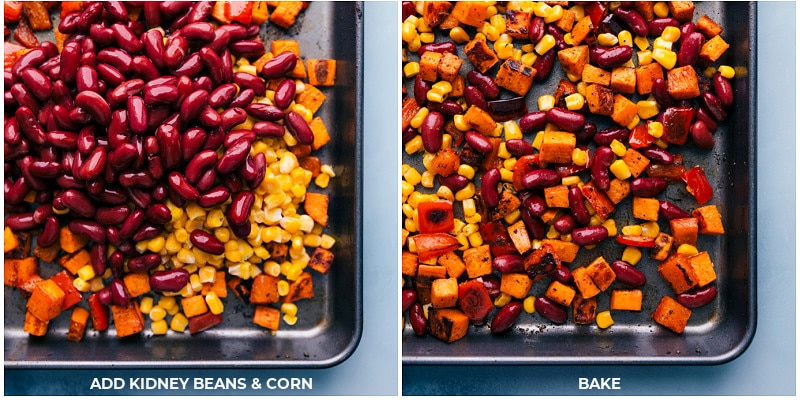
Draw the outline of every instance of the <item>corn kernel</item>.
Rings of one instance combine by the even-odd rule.
[[[216,269],[209,266],[199,267],[198,275],[200,282],[205,283],[213,283],[216,278]]]
[[[560,233],[557,231],[553,225],[550,225],[550,226],[547,232],[546,233],[546,237],[549,239],[556,239],[560,237]]]
[[[657,103],[655,100],[641,100],[637,102],[638,111],[637,109],[637,114],[640,118],[644,120],[648,119],[657,115],[659,111]]]
[[[469,35],[463,28],[459,27],[454,27],[456,28],[451,29],[449,33],[450,38],[456,43],[461,44],[466,42],[470,40]]]
[[[626,30],[623,30],[618,33],[617,37],[619,45],[629,46],[629,47],[633,46],[633,37],[630,31]]]
[[[608,219],[604,221],[602,221],[600,225],[604,226],[607,229],[609,237],[613,237],[617,235],[617,230],[616,223],[614,219]]]
[[[531,295],[532,296],[527,296],[523,301],[523,308],[527,314],[533,314],[535,311],[535,303],[536,297]]]
[[[613,139],[610,145],[610,147],[613,153],[620,157],[624,156],[627,150],[624,144],[618,140],[617,139]]]
[[[551,9],[547,16],[544,17],[545,24],[546,23],[550,23],[555,22],[559,20],[563,17],[564,10],[563,9],[560,5],[556,5],[552,7],[551,8]]]
[[[530,67],[532,67],[536,61],[537,57],[538,58],[536,54],[532,52],[526,52],[521,56],[520,61],[524,64]]]
[[[161,307],[166,310],[171,308],[178,304],[178,303],[175,297],[171,296],[161,296],[156,304],[160,307]]]
[[[544,18],[548,16],[552,11],[551,7],[545,3],[543,2],[537,2],[533,5],[532,9],[535,15],[538,17]]]
[[[606,329],[614,324],[610,311],[602,311],[597,314],[596,319],[597,326],[601,329]]]
[[[647,38],[645,37],[640,36],[636,36],[633,40],[633,41],[637,48],[641,51],[647,50],[650,46],[650,44]]]
[[[631,121],[626,127],[629,130],[634,128],[639,124],[641,120],[639,116],[638,115],[634,115]]]
[[[154,253],[159,253],[164,249],[166,242],[166,240],[164,236],[158,236],[148,241],[147,249]]]
[[[641,236],[642,234],[642,227],[639,225],[627,225],[622,228],[622,234],[625,235],[630,235]]]
[[[473,167],[467,164],[462,164],[458,166],[457,172],[458,174],[463,176],[470,180],[472,180],[473,179],[475,175],[475,171]]]
[[[327,234],[323,234],[322,236],[321,234],[321,243],[319,247],[323,248],[324,249],[328,249],[332,248],[335,243],[335,239],[331,236]]]
[[[521,49],[523,52],[530,53],[534,52],[535,45],[532,43],[528,43],[521,46]]]
[[[566,96],[564,99],[567,109],[573,111],[583,109],[585,101],[584,96],[579,93],[573,93],[573,94]]]
[[[85,280],[79,277],[76,277],[73,281],[73,285],[78,291],[83,292],[89,292],[91,289],[91,284]]]
[[[436,195],[442,198],[452,202],[455,200],[454,194],[450,188],[446,186],[442,185],[437,189]]]
[[[652,137],[657,138],[661,138],[663,134],[663,125],[661,122],[655,121],[653,122],[648,122],[647,125],[647,131]]]
[[[472,224],[480,223],[482,219],[482,218],[481,214],[474,214],[474,215],[467,217],[465,217],[465,221]]]
[[[581,94],[585,99],[586,93],[586,89],[587,85],[586,82],[580,81],[575,85],[577,93]],[[580,79],[580,78],[581,77],[577,78]]]
[[[562,185],[569,186],[573,186],[581,184],[582,182],[580,177],[576,175],[571,175],[573,176],[567,176],[562,178]]]
[[[297,316],[284,315],[283,317],[283,321],[288,325],[292,326],[295,325],[298,319]]]
[[[613,162],[609,168],[610,171],[614,174],[616,178],[621,179],[626,179],[630,178],[631,174],[630,169],[624,161],[620,159]]]
[[[480,234],[480,232],[475,232],[467,236],[471,247],[478,247],[482,245],[483,245],[483,239]]]
[[[282,312],[287,315],[292,315],[292,316],[296,315],[298,311],[298,307],[295,304],[291,303],[282,303],[280,307],[281,312]]]
[[[694,255],[698,253],[698,249],[696,247],[685,243],[680,245],[676,251],[678,253],[686,256],[690,256]]]
[[[162,320],[153,321],[151,324],[151,330],[153,335],[165,335],[168,331],[168,325],[166,321],[167,320],[160,319]]]
[[[466,199],[471,198],[474,196],[475,192],[475,187],[474,183],[470,182],[467,186],[462,189],[457,191],[455,194],[455,199],[459,201],[462,201]]]
[[[537,148],[535,149],[540,149],[543,141],[544,133],[543,131],[539,131],[541,132],[537,132],[532,143],[532,147]]]
[[[510,212],[503,217],[504,221],[508,224],[511,225],[517,221],[521,218],[521,212],[519,208],[516,209]]]
[[[570,45],[574,45],[574,42],[572,37],[571,32],[568,32],[564,34],[563,39],[565,43],[566,44],[572,46]]]
[[[652,58],[666,69],[672,69],[675,65],[677,60],[677,56],[675,52],[661,48],[657,48],[653,50]]]
[[[660,228],[657,222],[653,221],[649,221],[641,224],[642,230],[642,234],[643,236],[655,238],[660,232]]]
[[[288,294],[289,288],[289,282],[285,280],[280,280],[277,285],[278,290],[278,294],[281,296],[286,296],[284,295]]]
[[[669,8],[666,2],[660,1],[654,4],[653,8],[654,14],[660,18],[664,18],[668,16],[669,16]]]
[[[418,38],[418,33],[415,24],[408,20],[403,23],[401,36],[403,41],[407,43],[412,43],[417,36]]]
[[[712,76],[718,71],[712,66],[708,66],[710,67],[705,68],[703,72],[704,76],[705,76],[710,79],[714,77]]]
[[[156,306],[153,306],[148,314],[150,319],[153,321],[157,321],[162,320],[165,318],[167,313],[165,309],[159,305],[154,305]]]
[[[207,304],[211,313],[215,315],[221,314],[224,310],[224,306],[221,300],[215,292],[209,291],[205,296],[205,301]]]
[[[452,90],[452,84],[447,81],[443,80],[437,82],[432,85],[430,90],[436,92],[443,94],[448,94],[453,91]]]
[[[467,238],[467,235],[463,233],[456,234],[456,238],[460,245],[459,249],[463,251],[469,248],[469,242]],[[412,250],[410,246],[409,245],[409,249],[413,254],[416,250]],[[414,241],[410,241],[411,244]]]
[[[677,42],[681,35],[680,29],[674,26],[667,26],[662,32],[660,37],[669,42]]]
[[[540,111],[547,111],[554,107],[555,105],[555,98],[551,95],[543,95],[539,97],[537,101],[538,107]]]
[[[176,313],[172,318],[170,322],[170,329],[177,332],[184,332],[188,324],[188,320],[183,313]]]
[[[519,127],[519,126],[515,120],[504,121],[503,126],[504,132],[504,136],[506,140],[517,139],[522,139],[523,135]]]
[[[324,174],[319,174],[315,179],[315,185],[316,185],[321,188],[326,188],[329,184],[330,178],[328,175]]]
[[[494,304],[494,305],[498,307],[502,307],[508,304],[512,299],[512,298],[509,294],[502,292],[501,292],[499,296],[495,299]]]
[[[597,36],[597,42],[599,45],[608,47],[618,45],[618,40],[617,36],[612,33],[602,33]]]
[[[406,181],[411,184],[415,186],[421,182],[422,178],[421,174],[415,169],[414,168],[410,168],[403,176]]]
[[[420,41],[423,43],[433,43],[435,39],[435,35],[433,33],[429,32],[424,32],[426,33],[420,33],[419,38],[420,36]]]
[[[727,65],[720,65],[718,68],[718,72],[719,72],[721,76],[727,79],[733,79],[735,75],[735,69]]]
[[[551,34],[546,34],[540,40],[534,47],[535,52],[540,55],[543,55],[554,47],[556,43],[555,39]]]
[[[622,253],[621,260],[626,262],[632,265],[636,265],[640,261],[642,257],[642,252],[638,247],[632,246],[626,246]]]
[[[93,267],[90,265],[86,265],[82,267],[77,271],[77,276],[87,282],[96,276]]]
[[[508,150],[506,146],[506,141],[502,141],[498,147],[498,152],[497,156],[502,159],[506,160],[511,159],[512,155]]]

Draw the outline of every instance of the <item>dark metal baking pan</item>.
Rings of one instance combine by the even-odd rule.
[[[732,46],[718,63],[745,68],[747,75],[733,80],[735,104],[715,134],[716,144],[712,152],[700,151],[690,144],[676,151],[683,154],[687,168],[698,164],[703,166],[714,189],[714,197],[711,202],[719,207],[726,231],[724,236],[700,236],[698,248],[709,252],[717,273],[718,296],[712,304],[694,310],[685,332],[680,336],[656,324],[650,317],[662,296],[675,294],[656,271],[657,262],[645,256],[637,267],[646,274],[648,282],[643,288],[643,306],[641,312],[613,312],[614,326],[602,331],[595,325],[575,325],[570,321],[562,325],[554,324],[537,315],[522,314],[510,332],[502,335],[492,335],[487,326],[469,328],[467,336],[449,345],[430,336],[416,337],[407,323],[402,336],[402,361],[410,365],[456,364],[531,364],[718,364],[732,360],[744,352],[755,334],[756,322],[756,124],[755,120],[756,4],[742,2],[696,4],[695,19],[706,13],[724,28],[722,36]],[[585,265],[599,254],[607,255],[606,260],[619,258],[622,247],[612,242],[593,251],[581,250],[571,267]],[[555,66],[548,83],[534,85],[527,97],[530,110],[535,110],[538,96],[553,91],[556,84],[564,75],[560,67]],[[696,207],[696,203],[680,184],[672,184],[665,197],[688,211]],[[630,214],[630,199],[618,205],[614,217],[618,228],[636,221]],[[599,297],[597,310],[608,310],[608,292]],[[534,284],[531,294],[543,293],[548,283],[541,281]],[[623,288],[618,282],[608,289]]]
[[[332,138],[319,155],[323,162],[333,166],[336,174],[327,190],[330,196],[328,233],[337,239],[334,248],[335,260],[327,276],[313,271],[315,297],[299,302],[299,320],[295,326],[282,325],[275,335],[253,323],[253,306],[244,304],[231,294],[225,301],[224,322],[210,330],[193,335],[171,332],[164,336],[154,336],[149,333],[149,321],[141,335],[118,339],[112,327],[107,332],[99,333],[89,328],[83,341],[76,343],[65,340],[69,320],[67,312],[52,321],[45,338],[32,337],[23,332],[25,301],[15,288],[5,287],[5,310],[4,359],[6,368],[162,368],[185,367],[199,368],[330,367],[347,359],[358,345],[362,330],[362,169],[361,165],[363,45],[362,4],[354,2],[321,2],[312,4],[298,16],[296,24],[286,32],[272,25],[261,31],[266,42],[288,36],[300,42],[302,58],[329,58],[337,61],[336,86],[323,89],[328,98],[318,113],[324,120]],[[44,266],[42,276],[47,276],[60,267]]]

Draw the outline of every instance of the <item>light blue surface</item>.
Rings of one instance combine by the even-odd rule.
[[[759,2],[757,9],[757,159],[757,222],[758,232],[757,255],[757,325],[755,337],[750,346],[740,357],[729,363],[717,366],[687,367],[629,366],[492,367],[403,367],[403,394],[444,394],[453,393],[527,395],[544,394],[591,395],[794,395],[796,391],[796,260],[795,256],[796,230],[796,197],[791,187],[796,181],[796,127],[795,2]],[[577,389],[579,377],[621,377],[621,390],[590,391]]]

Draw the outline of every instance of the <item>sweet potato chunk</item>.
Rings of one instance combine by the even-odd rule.
[[[692,216],[698,219],[699,233],[701,234],[716,235],[720,235],[725,233],[720,213],[718,210],[716,205],[707,205],[698,208],[692,211]]]
[[[143,294],[150,292],[151,289],[149,281],[149,276],[147,272],[137,272],[135,273],[129,273],[124,276],[123,280],[126,287],[131,297],[137,297]]]
[[[545,131],[542,138],[542,142],[539,150],[540,162],[564,163],[568,163],[572,161],[572,153],[576,145],[576,137],[573,133],[556,131]]]
[[[458,284],[456,278],[446,278],[444,279],[437,279],[433,281],[431,288],[431,303],[434,308],[444,308],[455,307],[458,299]]]
[[[444,53],[441,58],[437,67],[437,71],[441,79],[451,82],[455,80],[458,75],[460,69],[463,61],[460,57],[454,54],[450,53]]]
[[[194,295],[189,297],[182,297],[180,301],[182,310],[183,310],[185,316],[189,318],[209,312],[207,304],[203,296],[198,295]],[[252,298],[252,292],[251,294],[251,300]]]
[[[31,335],[36,336],[45,336],[47,329],[49,323],[46,321],[42,321],[35,316],[29,311],[26,311],[25,317],[23,325],[23,331]]]
[[[110,305],[117,336],[122,337],[133,335],[140,332],[144,329],[144,320],[143,316],[139,310],[138,303],[132,300],[127,306]]]
[[[491,274],[492,270],[492,259],[489,245],[486,244],[481,246],[468,249],[463,252],[463,259],[466,265],[466,270],[469,278],[475,278],[486,275]]]
[[[700,52],[700,58],[708,62],[712,63],[717,61],[730,46],[721,36],[717,35],[705,42],[702,46]]]
[[[676,245],[685,244],[696,245],[699,228],[697,218],[679,218],[670,220],[670,229]]]
[[[632,204],[632,212],[634,217],[648,221],[658,221],[659,200],[653,198],[634,197]]]
[[[507,59],[501,66],[494,80],[497,85],[517,94],[521,96],[525,96],[532,86],[533,80],[536,70],[519,61],[512,59]]]
[[[417,255],[407,251],[403,251],[401,261],[402,259],[402,274],[404,275],[413,276],[417,275],[417,269],[419,265],[418,259]]]
[[[544,196],[546,203],[548,207],[557,208],[569,208],[569,188],[565,185],[558,185],[550,187],[544,189]]]
[[[79,269],[85,266],[90,264],[90,253],[86,250],[81,250],[73,253],[66,254],[59,258],[58,262],[64,269],[68,270],[71,274],[76,275]]]
[[[714,265],[708,253],[704,251],[696,254],[688,258],[689,262],[697,277],[697,287],[703,287],[716,280],[716,274],[714,269]]]
[[[493,67],[499,60],[497,56],[491,48],[487,44],[485,40],[476,38],[468,42],[464,47],[464,51],[467,57],[477,70],[484,73]]]
[[[611,118],[619,125],[627,127],[633,122],[637,116],[638,110],[638,105],[626,97],[620,94],[616,94],[614,97],[613,112],[612,110]]]
[[[70,325],[66,336],[67,340],[77,342],[83,340],[85,329],[87,325],[89,316],[89,311],[81,307],[75,307],[73,310],[70,321]]]
[[[622,289],[618,290],[613,290],[611,294],[610,303],[610,310],[641,311],[642,301],[642,291],[638,289]]]
[[[696,30],[702,33],[706,38],[710,38],[722,34],[723,28],[709,17],[704,14],[699,18],[695,24]]]
[[[303,207],[307,214],[317,223],[323,226],[326,226],[328,221],[328,206],[329,202],[328,195],[319,193],[307,192],[306,195]]]
[[[512,297],[519,299],[521,299],[527,296],[533,284],[533,280],[525,273],[506,273],[501,276],[501,282],[500,291],[507,294]]]
[[[580,248],[576,243],[570,242],[553,239],[544,239],[541,244],[552,247],[553,251],[561,261],[566,262],[573,262],[576,257],[578,252]]]
[[[575,295],[572,303],[573,313],[573,320],[575,324],[583,325],[593,323],[596,317],[597,304],[597,300],[595,297],[589,298],[583,298],[580,293]]]
[[[606,192],[609,199],[615,204],[619,203],[630,194],[631,190],[629,180],[624,180],[615,178],[610,181],[609,189]]]
[[[482,23],[489,15],[488,7],[491,3],[484,1],[457,1],[451,12],[451,15],[463,24],[475,27],[481,27]]]
[[[287,29],[295,23],[297,17],[304,7],[303,2],[301,1],[279,1],[277,6],[273,11],[269,18],[269,21],[285,29]]]
[[[439,256],[438,261],[438,265],[444,266],[447,272],[447,276],[451,278],[459,278],[466,270],[466,265],[461,258],[454,252],[450,252]]]
[[[636,89],[636,75],[635,68],[622,66],[613,69],[611,74],[610,87],[613,91],[626,94],[633,94]]]
[[[469,324],[469,318],[461,311],[454,308],[441,309],[431,308],[429,311],[429,328],[431,335],[440,340],[450,343],[462,338],[466,335]]]
[[[308,266],[314,270],[323,274],[327,274],[332,265],[334,254],[330,251],[321,247],[317,247],[312,254],[309,262]]]
[[[658,265],[658,273],[668,282],[676,294],[681,294],[696,286],[698,278],[687,257],[679,253],[674,253]]]
[[[689,319],[691,315],[691,310],[685,307],[669,296],[663,296],[655,311],[651,315],[652,319],[661,325],[671,330],[676,333],[680,334],[684,331]]]
[[[588,265],[586,267],[586,271],[587,273],[598,288],[602,291],[604,291],[614,282],[616,275],[613,270],[603,257],[599,256]]]
[[[628,148],[622,158],[623,162],[627,165],[633,177],[637,179],[650,163],[650,160],[645,157],[639,152],[632,148]]]
[[[278,330],[280,321],[280,310],[272,307],[260,305],[255,307],[255,310],[253,320],[255,324],[274,331]]]
[[[585,299],[589,299],[595,296],[600,293],[600,289],[597,286],[592,280],[587,271],[585,267],[576,267],[572,272],[573,280],[578,290],[581,297]]]
[[[79,235],[72,233],[66,225],[61,228],[60,233],[60,241],[62,249],[67,253],[73,253],[83,248],[88,242],[88,238],[83,237]]]
[[[38,260],[33,257],[28,257],[21,259],[12,259],[8,258],[4,259],[4,284],[7,286],[17,286],[26,280],[31,276],[38,273]]]
[[[62,305],[66,295],[62,289],[53,280],[50,279],[37,282],[34,287],[31,296],[28,300],[26,307],[29,312],[38,319],[46,322],[57,316],[62,310]]]
[[[314,113],[319,109],[326,99],[326,95],[314,86],[315,85],[305,84],[305,87],[302,93],[298,94],[295,99],[296,103],[300,104],[304,106]]]
[[[292,303],[302,299],[310,298],[314,298],[313,282],[312,275],[307,272],[303,272],[296,280],[290,283],[289,291],[282,301]]]
[[[506,10],[506,33],[513,38],[518,39],[528,39],[529,35],[529,31],[528,30],[530,26],[532,17],[532,13],[530,12],[519,10]]]
[[[472,104],[464,115],[464,121],[473,129],[489,137],[494,131],[497,125],[493,118],[485,111]]]
[[[676,100],[690,99],[699,96],[700,92],[698,78],[693,66],[687,65],[688,66],[678,67],[667,72],[667,89],[669,94]]]
[[[636,89],[638,94],[643,95],[651,93],[653,82],[658,78],[664,78],[663,69],[659,63],[652,63],[646,65],[635,67],[636,83]]]
[[[545,293],[546,297],[555,302],[568,307],[572,302],[576,294],[576,290],[560,282],[554,280],[548,287]]]
[[[671,251],[674,240],[671,236],[663,232],[659,232],[655,239],[654,247],[650,251],[650,257],[656,260],[661,261],[665,260]]]
[[[308,59],[306,62],[307,66],[309,83],[315,86],[332,86],[335,84],[336,68],[336,60],[328,59]]]
[[[587,85],[592,84],[598,84],[607,87],[611,84],[611,72],[605,70],[605,69],[594,66],[590,64],[586,64],[583,69],[581,73],[581,78]]]
[[[250,303],[254,304],[267,305],[279,301],[280,297],[278,293],[278,278],[267,274],[263,273],[258,275],[254,278],[249,299]]]
[[[570,81],[575,82],[581,79],[585,66],[589,64],[590,55],[588,46],[584,45],[579,45],[581,46],[569,47],[557,52],[559,62]]]
[[[429,28],[433,28],[439,25],[450,15],[450,12],[453,7],[452,3],[448,1],[425,1],[423,7],[423,18],[426,24]]]
[[[692,20],[695,7],[693,1],[670,1],[667,3],[669,8],[670,14],[680,22],[686,22]]]
[[[592,35],[591,38],[593,40],[586,40],[588,38],[593,34],[594,28],[590,16],[586,15],[574,25],[571,32],[573,40],[573,42],[576,46],[581,44],[585,40],[587,41],[587,44],[593,44],[594,38]]]
[[[508,232],[511,239],[515,247],[520,254],[524,254],[532,248],[531,241],[523,220],[520,220],[513,224],[508,227]]]
[[[591,113],[599,115],[611,116],[614,110],[614,93],[610,89],[598,84],[590,84],[586,89],[586,101]]]
[[[19,242],[16,236],[12,230],[7,226],[4,229],[4,253],[10,252],[10,251],[14,250],[19,247]]]

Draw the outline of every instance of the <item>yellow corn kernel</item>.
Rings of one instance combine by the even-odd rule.
[[[160,296],[159,301],[158,300],[157,305],[165,310],[169,309],[177,305],[178,305],[177,299],[175,297],[171,296]]]
[[[482,245],[483,245],[483,240],[480,234],[480,232],[475,232],[467,236],[471,247],[478,247]]]
[[[642,51],[647,50],[650,46],[650,44],[647,38],[645,37],[640,36],[636,36],[633,40],[633,42],[640,51]]]
[[[448,149],[452,148],[453,139],[451,135],[446,133],[442,135],[442,140],[441,149]]]
[[[532,295],[526,297],[523,301],[523,308],[527,314],[533,314],[535,311],[535,303],[536,297]]]
[[[189,232],[184,229],[178,229],[174,231],[174,232],[176,240],[181,243],[186,243],[189,239]]]
[[[82,267],[77,271],[77,276],[87,282],[95,277],[95,273],[93,267],[90,265],[86,265]]]
[[[159,253],[165,248],[166,240],[164,236],[158,236],[148,241],[147,245],[147,249],[154,253]]]
[[[597,314],[596,319],[597,326],[601,329],[606,329],[614,324],[610,311],[602,311]]]
[[[574,42],[572,37],[571,32],[568,32],[564,34],[563,39],[565,43],[566,44],[572,46],[570,45],[574,45]]]
[[[148,314],[150,319],[153,321],[157,321],[162,320],[165,318],[167,313],[165,309],[159,305],[154,305],[156,306],[153,306]]]
[[[617,45],[619,41],[618,40],[617,36],[612,33],[602,33],[597,36],[597,42],[599,45],[608,47]]]
[[[663,125],[661,122],[655,121],[656,122],[651,122],[647,124],[647,133],[656,138],[660,138],[663,134]]]
[[[551,9],[547,16],[544,17],[545,24],[546,23],[550,23],[555,22],[559,20],[563,17],[564,12],[563,8],[559,5],[554,5],[556,6],[551,7]]]
[[[628,179],[631,175],[630,169],[624,161],[620,159],[613,162],[609,168],[610,171],[619,179]]]
[[[456,28],[451,29],[449,33],[450,38],[456,43],[461,44],[466,42],[470,40],[469,35],[463,28],[459,27],[454,27]]]
[[[524,64],[530,67],[532,67],[536,61],[537,57],[538,58],[536,54],[532,52],[529,52],[525,53],[521,56],[520,61]]]
[[[324,249],[328,249],[332,248],[336,241],[335,238],[327,234],[323,234],[322,236],[321,234],[321,243],[319,247],[323,248]]]
[[[154,305],[154,301],[152,297],[148,296],[143,296],[139,304],[139,311],[143,314],[149,314],[150,311]]]
[[[532,10],[537,17],[545,18],[546,17],[552,12],[552,8],[550,6],[543,2],[537,2],[532,6]]]
[[[624,144],[616,139],[615,139],[611,141],[610,147],[613,153],[620,157],[624,156],[627,150]]]
[[[465,217],[465,221],[471,224],[476,224],[481,222],[482,221],[482,217],[481,214],[474,214],[474,215],[467,217]]]
[[[469,223],[462,228],[462,232],[466,235],[470,235],[471,234],[479,231],[479,227],[478,223]]]
[[[467,164],[462,164],[458,166],[457,172],[458,174],[463,176],[470,180],[472,180],[473,179],[475,175],[475,171],[473,167]]]
[[[213,283],[216,278],[216,268],[208,266],[203,266],[205,267],[200,267],[198,271],[198,275],[200,282],[205,283]]]
[[[735,69],[727,65],[720,65],[718,68],[718,72],[719,72],[721,76],[727,79],[733,79],[735,75]]]
[[[422,178],[421,174],[415,169],[412,166],[403,176],[406,181],[412,185],[416,186],[417,185],[421,182]]]
[[[629,47],[633,46],[633,37],[630,31],[626,30],[621,30],[617,36],[618,41],[619,45],[624,45]]]
[[[296,316],[287,315],[283,315],[282,319],[286,324],[291,326],[295,325],[298,319],[298,317]]]
[[[654,39],[653,43],[653,47],[654,51],[660,49],[671,51],[674,43],[670,41],[665,40],[663,37],[658,37]]]
[[[477,212],[476,204],[474,199],[472,198],[467,198],[469,199],[464,199],[462,202],[462,206],[465,217],[468,217],[476,214]]]
[[[589,226],[597,226],[602,225],[605,221],[598,215],[595,213],[591,215],[590,220]]]
[[[176,257],[181,263],[186,264],[194,264],[197,260],[194,252],[187,248],[181,248],[176,255]]]
[[[573,186],[581,184],[582,182],[580,177],[576,175],[571,175],[573,176],[567,176],[562,178],[562,184],[566,186]]]
[[[209,309],[212,314],[217,315],[221,314],[224,310],[224,306],[221,300],[215,292],[209,291],[205,296],[205,301],[207,304]]]
[[[662,32],[660,37],[669,42],[676,42],[680,38],[681,34],[680,29],[674,26],[667,26]]]
[[[644,120],[648,119],[657,115],[659,111],[657,103],[655,100],[641,100],[636,103],[638,108],[637,113],[640,119]]]
[[[447,81],[443,80],[437,82],[432,85],[430,91],[432,91],[443,94],[448,94],[453,91],[452,90],[452,84]]]
[[[573,12],[575,15],[575,21],[578,21],[584,18],[585,14],[585,13],[583,5],[575,5],[569,8],[569,10]]]
[[[175,237],[174,233],[170,233],[167,237],[165,243],[165,248],[168,254],[175,254],[181,249],[182,245]]]
[[[432,90],[429,90],[426,95],[427,100],[432,102],[441,103],[446,99],[446,96],[442,94]]]
[[[507,149],[505,141],[502,141],[498,147],[498,152],[497,156],[502,159],[507,160],[512,158],[512,154]]]
[[[572,111],[583,109],[585,101],[584,96],[579,93],[574,93],[569,95],[564,98],[565,103],[568,110],[574,110]]]
[[[643,236],[655,238],[660,232],[660,228],[657,222],[653,221],[649,221],[641,224],[642,230],[642,234]]]
[[[639,225],[627,225],[622,228],[622,234],[625,235],[630,235],[641,236],[642,234],[642,227]]]
[[[188,320],[183,313],[177,313],[173,315],[173,316],[170,322],[170,329],[177,332],[184,332],[188,324]]]
[[[554,107],[555,105],[555,98],[551,95],[541,95],[537,100],[538,107],[540,111],[547,111]]]
[[[517,139],[522,139],[523,135],[519,127],[518,123],[514,120],[504,121],[503,126],[504,132],[504,136],[506,140]]]
[[[198,292],[203,289],[202,288],[202,283],[199,278],[199,275],[196,273],[192,273],[190,276],[189,284],[191,285],[193,292]]]
[[[186,207],[186,214],[189,220],[194,220],[205,216],[205,210],[201,207],[195,203],[189,203]]]
[[[523,52],[530,53],[534,52],[535,45],[532,43],[528,43],[521,46],[521,49]]]
[[[625,127],[629,129],[629,130],[632,129],[638,125],[641,120],[638,115],[634,115],[634,116],[630,123]]]
[[[319,174],[315,179],[314,184],[321,188],[326,188],[329,184],[330,178],[328,175],[324,174]]]
[[[285,280],[280,280],[277,285],[278,290],[278,294],[281,296],[286,296],[284,295],[288,294],[289,288],[289,282]]]
[[[475,187],[474,183],[470,182],[467,186],[462,189],[457,191],[455,194],[455,199],[459,201],[462,201],[466,199],[471,198],[475,195]]]
[[[468,238],[467,240],[467,235],[463,233],[456,234],[456,238],[460,245],[459,249],[463,251],[469,248],[470,248]],[[412,253],[416,252],[415,248],[411,250],[411,246],[409,246],[409,251],[413,252]],[[411,244],[414,241],[410,241]]]
[[[416,129],[420,127],[425,119],[429,112],[429,109],[426,107],[422,107],[415,115],[410,122],[410,126]]]
[[[471,129],[470,125],[465,120],[463,115],[459,114],[453,117],[453,121],[456,128],[461,131],[465,132]]]
[[[714,77],[712,76],[717,72],[715,68],[716,67],[710,66],[706,68],[703,71],[704,76],[705,76],[710,79]]]
[[[543,55],[554,47],[556,43],[555,39],[551,34],[546,34],[540,40],[534,47],[535,52],[540,55]]]
[[[642,252],[638,247],[632,246],[626,246],[622,253],[621,260],[626,262],[632,265],[636,265],[640,261],[642,257]]]
[[[418,35],[416,27],[416,17],[413,22],[409,21],[408,19],[403,23],[402,28],[402,40],[407,43],[411,43]]]
[[[532,147],[537,148],[535,149],[540,149],[543,141],[544,133],[543,131],[539,131],[541,132],[537,132],[532,143]]]
[[[677,56],[675,52],[668,50],[660,48],[657,48],[653,50],[652,58],[666,69],[672,69],[675,65],[677,60]]]
[[[576,148],[573,149],[571,157],[572,157],[572,162],[576,165],[582,166],[587,165],[588,161],[588,156],[586,151],[576,147]]]
[[[521,216],[521,212],[519,208],[516,209],[510,212],[503,218],[506,223],[510,225],[511,225],[517,221]]]
[[[151,325],[151,330],[153,335],[165,335],[168,331],[168,325],[166,321],[167,320],[162,319],[161,320],[157,320],[152,322]]]
[[[616,223],[614,219],[608,219],[604,221],[602,221],[600,225],[604,226],[607,229],[609,237],[613,237],[617,235],[617,230]]]
[[[426,32],[424,33],[420,33],[420,35],[419,35],[421,43],[433,43],[435,39],[435,37],[434,33],[430,32]]]
[[[73,281],[73,285],[78,291],[83,292],[89,292],[91,289],[91,284],[87,281],[83,279],[80,277],[76,277]]]
[[[698,249],[694,246],[685,243],[680,245],[676,251],[678,253],[686,256],[690,256],[694,255],[698,253]]]
[[[505,33],[506,29],[506,23],[505,18],[502,16],[504,15],[496,14],[492,16],[491,16],[489,20],[490,24],[503,33]],[[510,42],[510,38],[506,35],[508,42]]]
[[[554,226],[551,225],[546,233],[546,237],[549,239],[556,239],[560,237],[560,233],[556,230]]]
[[[503,129],[503,125],[500,123],[496,123],[495,126],[495,128],[492,133],[491,136],[495,137],[499,137],[502,135]]]
[[[581,81],[575,85],[577,93],[581,94],[585,99],[586,93],[586,89],[587,85],[585,82]],[[581,77],[577,78],[580,79],[580,78]]]
[[[282,312],[286,315],[292,315],[292,316],[296,315],[298,311],[298,307],[295,304],[291,303],[283,303],[280,308]]]
[[[669,8],[666,2],[660,1],[655,3],[653,9],[653,10],[656,16],[660,18],[664,18],[668,16],[669,14]]]
[[[501,292],[499,296],[495,299],[494,304],[494,305],[498,307],[502,307],[508,304],[512,299],[512,298],[509,294],[502,292]]]
[[[446,186],[442,185],[437,189],[436,195],[437,193],[437,196],[443,199],[450,201],[451,203],[455,201],[455,197],[454,194],[450,188]]]

